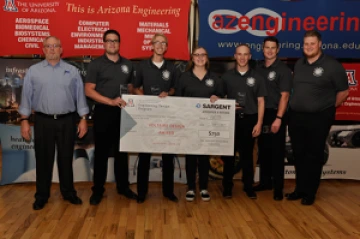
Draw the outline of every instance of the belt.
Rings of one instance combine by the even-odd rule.
[[[76,112],[72,112],[64,114],[47,114],[40,112],[35,112],[36,115],[38,115],[49,118],[56,119],[54,120],[68,116],[72,115]]]

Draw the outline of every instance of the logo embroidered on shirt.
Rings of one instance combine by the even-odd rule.
[[[324,71],[325,70],[321,67],[316,67],[313,72],[313,75],[317,77],[319,77],[323,75]]]
[[[276,72],[274,71],[270,71],[272,72],[269,72],[268,76],[268,80],[273,81],[276,77]]]
[[[248,79],[247,77],[246,84],[251,87],[254,86],[255,82],[255,78],[251,77],[249,77]]]
[[[170,76],[170,72],[168,70],[164,70],[162,73],[162,78],[167,81],[168,79],[169,81]]]
[[[121,68],[122,72],[126,74],[130,73],[129,72],[129,69],[127,65],[122,65]]]
[[[206,86],[211,87],[215,86],[214,85],[214,80],[212,79],[207,79],[205,82]]]

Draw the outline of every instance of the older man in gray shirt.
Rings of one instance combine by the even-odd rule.
[[[87,130],[86,116],[89,111],[85,98],[83,82],[76,68],[65,62],[60,58],[62,51],[61,41],[57,37],[51,36],[45,39],[43,43],[44,60],[30,67],[24,79],[21,102],[19,109],[21,116],[21,133],[23,138],[27,140],[31,139],[31,130],[29,122],[29,117],[32,111],[35,111],[34,136],[36,164],[36,188],[35,201],[33,205],[33,210],[39,210],[43,208],[47,202],[50,195],[50,191],[55,152],[55,147],[57,151],[57,161],[59,173],[60,189],[63,198],[73,204],[82,204],[81,199],[77,196],[73,183],[73,173],[72,164],[74,145],[77,130],[78,137],[82,137],[86,134]],[[76,130],[77,117],[76,111],[81,118]]]

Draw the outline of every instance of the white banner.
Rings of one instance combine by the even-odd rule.
[[[123,95],[123,99],[127,102],[127,106],[122,110],[121,121],[121,130],[120,151],[131,152],[167,153],[180,154],[215,155],[233,155],[234,151],[235,107],[235,100],[219,100],[212,104],[209,99],[200,98],[170,97],[161,98],[156,96]]]
[[[325,159],[326,163],[323,168],[322,179],[351,179],[360,180],[360,162],[359,158],[360,152],[360,125],[345,125],[343,126],[333,126],[330,131],[325,150]],[[15,183],[32,182],[36,180],[34,144],[32,142],[26,142],[22,139],[19,126],[12,125],[0,124],[0,145],[2,157],[2,176],[0,185]],[[93,176],[94,145],[92,135],[89,134],[75,144],[75,148],[73,160],[74,181],[78,182],[83,181],[91,181]],[[150,181],[161,181],[162,169],[161,155],[154,154],[151,159],[150,170]],[[182,183],[186,183],[185,160],[182,155],[178,155],[175,159],[174,164],[175,171],[174,176],[175,182]],[[210,161],[210,177],[214,179],[218,179],[222,178],[223,170],[223,163],[220,156],[211,156]],[[290,142],[287,141],[285,164],[285,179],[295,178],[295,171],[293,166],[294,160],[292,153]],[[137,154],[129,154],[129,179],[130,183],[136,183],[138,159]],[[235,179],[241,179],[241,155],[237,155],[235,161]],[[107,182],[114,182],[113,158],[110,156],[107,177]],[[57,163],[54,164],[53,182],[58,182]],[[257,158],[257,147],[255,144],[254,151],[254,163],[256,166]],[[259,180],[258,170],[256,170],[255,181]],[[90,127],[89,132],[93,132]]]

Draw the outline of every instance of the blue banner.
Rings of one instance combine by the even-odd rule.
[[[322,35],[322,49],[328,54],[338,58],[360,58],[360,36],[359,32],[360,22],[359,12],[360,6],[360,0],[299,0],[295,1],[273,0],[199,0],[199,45],[205,47],[208,51],[210,57],[232,57],[236,46],[241,43],[247,43],[251,47],[253,59],[262,59],[262,43],[264,38],[268,36],[276,36],[280,42],[280,48],[279,57],[297,58],[302,56],[303,35],[308,30],[318,30]]]

